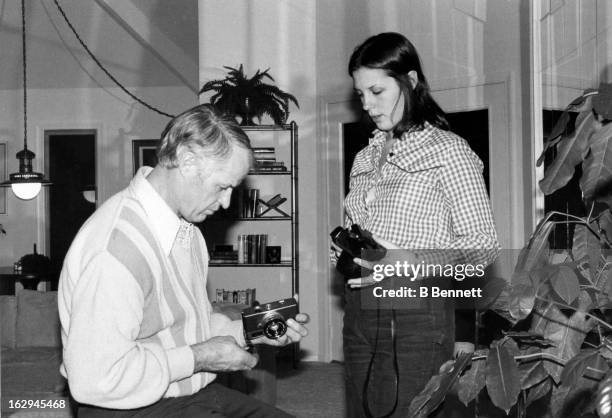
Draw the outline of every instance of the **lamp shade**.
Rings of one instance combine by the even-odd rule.
[[[28,183],[15,183],[11,185],[12,190],[16,196],[20,199],[24,200],[28,200],[32,199],[37,196],[41,188],[41,183],[35,182],[30,182]]]
[[[84,199],[88,202],[96,204],[97,196],[96,188],[94,185],[86,185],[82,190],[82,194]]]
[[[0,187],[11,187],[14,193],[19,199],[26,200],[32,199],[38,195],[42,185],[50,185],[51,183],[47,180],[43,178],[43,174],[32,171],[32,160],[35,156],[34,153],[26,148],[25,148],[16,154],[16,156],[19,161],[19,172],[10,174],[8,181],[0,183]]]

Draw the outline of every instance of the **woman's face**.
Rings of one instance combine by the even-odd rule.
[[[360,97],[364,111],[366,111],[379,130],[385,131],[389,131],[393,129],[403,117],[405,102],[402,92],[398,83],[394,78],[387,75],[384,70],[361,67],[352,73],[355,93]]]

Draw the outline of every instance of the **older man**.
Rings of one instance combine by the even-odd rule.
[[[221,207],[228,208],[232,191],[248,173],[253,158],[248,138],[234,121],[220,116],[210,105],[200,105],[174,118],[162,133],[157,167],[142,167],[126,189],[113,196],[98,209],[79,231],[65,259],[59,286],[59,309],[62,326],[63,358],[62,373],[68,380],[72,396],[80,403],[79,416],[210,416],[284,416],[284,412],[214,383],[215,372],[251,369],[258,359],[246,350],[241,322],[213,313],[206,294],[207,256],[205,241],[193,224],[202,221]],[[288,333],[279,340],[264,339],[259,342],[275,345],[285,345],[299,340],[308,333],[298,321],[288,320]],[[306,316],[298,316],[298,320],[305,323]]]

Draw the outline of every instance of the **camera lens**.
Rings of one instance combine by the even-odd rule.
[[[281,337],[285,334],[287,330],[287,326],[285,321],[283,317],[279,314],[274,312],[268,314],[263,318],[262,323],[262,328],[265,336],[271,339],[277,339]]]

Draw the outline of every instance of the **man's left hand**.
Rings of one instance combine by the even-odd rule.
[[[282,336],[277,339],[271,339],[264,336],[252,340],[252,344],[264,344],[272,346],[285,346],[294,343],[299,342],[303,337],[307,336],[308,332],[307,328],[302,325],[309,322],[309,316],[305,313],[298,313],[294,319],[291,318],[286,321],[287,325],[287,332]]]

